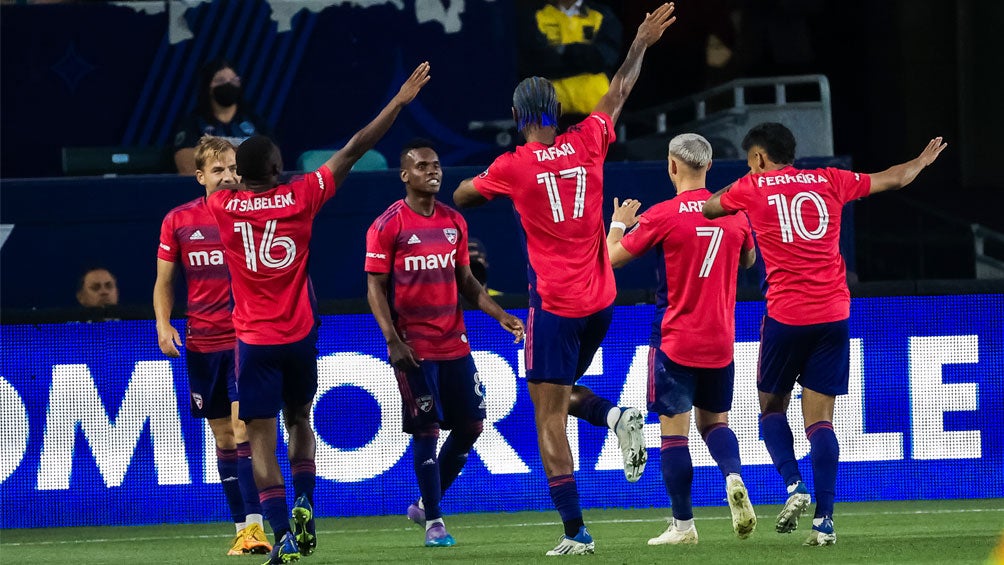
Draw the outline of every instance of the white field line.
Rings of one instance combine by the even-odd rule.
[[[5,547],[105,543],[116,543],[120,542],[131,543],[164,540],[182,540],[232,538],[230,534],[186,535],[136,537],[126,538],[97,538],[74,540],[37,541],[8,543],[0,541],[0,546]],[[837,514],[841,518],[845,517],[893,515],[925,515],[994,512],[1004,512],[1004,508],[976,508],[972,509],[949,509],[870,512],[842,512]],[[412,531],[416,527],[412,524],[408,527],[348,529],[332,530],[317,530],[318,535],[352,535],[364,533],[386,533]],[[559,521],[507,524],[458,525],[452,521],[450,528],[457,530],[494,528],[517,528],[551,526],[561,525]],[[587,520],[591,524],[665,523],[667,518],[652,518],[648,519],[623,519]],[[731,516],[713,516],[709,517],[701,517],[699,521],[722,520],[731,520]]]

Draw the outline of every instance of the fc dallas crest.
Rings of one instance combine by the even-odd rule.
[[[194,403],[200,411],[203,407],[203,399],[200,393],[192,393],[191,395]]]
[[[446,237],[450,244],[454,244],[457,242],[458,234],[457,229],[453,228],[444,228],[444,233]]]

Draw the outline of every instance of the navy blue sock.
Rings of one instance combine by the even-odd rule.
[[[414,434],[413,441],[413,447],[414,467],[427,521],[442,517],[440,506],[442,491],[440,481],[440,470],[436,452],[439,433],[439,428]]]
[[[474,421],[452,430],[439,453],[439,463],[441,492],[444,493],[459,475],[467,461],[469,452],[480,435],[483,428],[483,421]]]
[[[689,450],[689,441],[687,436],[662,436],[662,444],[660,452],[660,464],[663,477],[671,502],[673,517],[678,520],[688,520],[693,519],[691,496],[693,473],[692,459]]]
[[[584,401],[570,407],[569,413],[574,417],[585,420],[591,424],[598,427],[607,428],[607,415],[611,409],[617,407],[614,403],[604,398],[594,394],[590,394]]]
[[[218,471],[227,501],[234,523],[244,522],[246,517],[244,502],[238,478],[238,454],[236,449],[222,449],[217,446],[216,451]]]
[[[798,482],[801,478],[794,452],[794,441],[792,432],[785,413],[777,412],[763,413],[760,417],[761,434],[767,449],[777,470],[784,480],[786,486]]]
[[[262,514],[262,509],[257,488],[254,479],[250,445],[248,442],[237,443],[237,473],[238,481],[244,502],[244,508],[245,514]]]
[[[563,523],[565,535],[569,537],[575,537],[584,524],[582,516],[576,482],[572,474],[552,477],[548,479],[549,490],[553,503],[559,514]]]
[[[304,494],[313,509],[314,503],[314,494],[316,482],[316,472],[315,461],[312,459],[298,459],[290,461],[294,493],[294,499]],[[308,533],[315,533],[314,527],[314,521],[312,518],[306,525]]]
[[[830,421],[819,421],[806,428],[806,435],[810,443],[810,457],[812,462],[816,501],[815,518],[827,516],[832,517],[834,506],[835,486],[839,457],[839,445]]]
[[[278,544],[285,533],[290,532],[289,515],[289,510],[287,504],[284,484],[279,484],[264,488],[259,490],[259,495],[264,517],[268,522],[274,533],[274,543]]]
[[[739,448],[737,439],[733,431],[724,423],[717,423],[710,426],[703,431],[703,437],[710,453],[724,476],[734,473],[739,475],[741,471]]]

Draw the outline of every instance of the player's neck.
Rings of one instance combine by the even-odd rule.
[[[433,215],[435,207],[435,195],[431,194],[416,194],[408,193],[404,199],[406,204],[415,212],[423,216],[428,217]]]
[[[533,124],[526,127],[523,131],[524,136],[526,139],[527,143],[539,143],[550,146],[554,143],[557,133],[556,128],[550,126],[544,127]]]
[[[705,189],[706,187],[706,179],[703,177],[697,178],[679,179],[675,184],[677,195],[691,191]]]
[[[214,117],[221,123],[228,124],[232,121],[238,109],[238,105],[236,104],[226,107],[221,106],[214,101],[211,102]]]

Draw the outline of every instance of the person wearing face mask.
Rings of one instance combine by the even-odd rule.
[[[271,135],[270,129],[261,118],[253,113],[248,102],[244,100],[241,80],[232,63],[225,59],[214,59],[205,64],[201,70],[196,110],[181,121],[175,130],[174,143],[175,152],[174,159],[179,175],[195,175],[195,148],[204,134],[226,139],[236,146],[246,139],[256,134]]]

